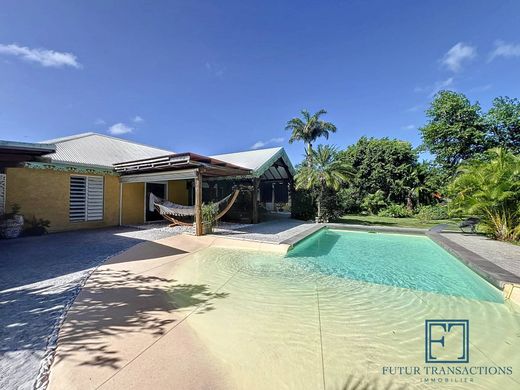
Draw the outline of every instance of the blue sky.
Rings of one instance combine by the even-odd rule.
[[[284,123],[304,108],[315,111],[323,107],[329,111],[327,118],[339,127],[329,142],[341,147],[354,143],[361,135],[394,137],[420,144],[417,128],[425,122],[424,111],[436,90],[446,88],[463,92],[487,108],[494,96],[520,97],[520,2],[516,1],[245,1],[45,1],[3,0],[0,14],[0,138],[31,142],[88,131],[119,133],[121,137],[174,150],[212,154],[251,149],[254,145],[285,146],[294,162],[301,160],[302,144],[288,145]]]

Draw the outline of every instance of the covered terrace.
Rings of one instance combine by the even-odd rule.
[[[195,235],[203,235],[202,207],[203,197],[203,181],[212,178],[220,178],[241,177],[251,175],[251,170],[222,160],[193,153],[179,153],[168,155],[114,164],[115,171],[120,174],[120,225],[135,221],[139,222],[139,215],[143,215],[145,223],[160,218],[159,213],[150,211],[148,207],[150,193],[173,202],[183,205],[193,205],[195,209],[194,219],[195,225]]]

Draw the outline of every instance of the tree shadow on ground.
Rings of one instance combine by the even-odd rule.
[[[97,271],[91,278],[71,309],[60,333],[58,352],[56,356],[56,363],[71,357],[81,365],[104,366],[119,370],[121,359],[121,346],[126,344],[120,340],[125,339],[132,343],[128,337],[148,335],[154,339],[164,335],[184,316],[197,309],[197,313],[203,313],[214,309],[213,301],[224,298],[229,294],[211,292],[207,285],[177,284],[175,280],[152,276],[134,274],[128,271],[107,269]]]
[[[350,375],[342,386],[339,387],[339,389],[344,390],[403,390],[407,388],[403,385],[397,385],[391,381],[384,383],[377,377],[355,377],[354,375]]]

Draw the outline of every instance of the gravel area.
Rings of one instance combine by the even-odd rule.
[[[180,233],[179,229],[168,228],[163,225],[137,229],[132,227],[89,230],[51,234],[43,236],[0,241],[0,389],[30,389],[35,387],[37,378],[39,378],[38,387],[44,387],[46,370],[51,361],[52,355],[56,340],[58,327],[65,312],[76,296],[89,274],[106,259],[143,241],[152,241]]]
[[[508,271],[520,277],[520,246],[504,242],[493,240],[484,236],[475,234],[451,233],[443,233],[440,235],[456,243],[481,256],[487,260]]]

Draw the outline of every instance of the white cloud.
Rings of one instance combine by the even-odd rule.
[[[108,132],[113,135],[120,135],[130,133],[134,130],[130,127],[122,123],[117,123],[113,125],[108,129]]]
[[[279,144],[283,143],[285,139],[282,137],[275,137],[277,138],[272,138],[266,141],[261,141],[261,140],[254,143],[251,147],[251,149],[259,149],[269,145],[278,144]]]
[[[413,124],[409,124],[409,125],[403,127],[404,130],[413,130],[417,127]]]
[[[454,78],[450,76],[450,78],[436,82],[433,87],[431,91],[429,96],[432,97],[437,93],[442,90],[452,87],[451,89],[453,89]]]
[[[105,125],[106,123],[103,119],[99,118],[93,123],[96,125]]]
[[[422,105],[414,105],[416,106],[409,107],[409,108],[404,111],[408,112],[415,112],[419,111],[422,107]],[[417,92],[419,92],[418,90]],[[417,91],[417,88],[416,89]]]
[[[210,62],[206,62],[205,65],[207,71],[213,74],[217,77],[221,78],[224,75],[225,69],[226,68],[218,64]]]
[[[442,64],[449,69],[454,72],[458,72],[462,67],[462,63],[470,60],[476,57],[476,48],[472,46],[459,42],[450,49],[444,56],[441,61]]]
[[[263,147],[267,145],[266,142],[262,141],[258,141],[254,143],[251,147],[251,149],[258,149]]]
[[[144,119],[140,116],[138,115],[136,116],[131,120],[135,123],[139,123],[144,122]]]
[[[498,57],[509,58],[520,57],[520,44],[506,43],[502,41],[495,41],[495,49],[491,52],[489,57],[489,61],[491,61]]]
[[[66,66],[70,66],[76,68],[80,68],[81,64],[77,61],[77,57],[71,53],[63,52],[57,52],[57,51],[39,48],[31,48],[20,46],[16,44],[10,44],[8,45],[0,44],[0,54],[15,56],[30,62],[36,62],[45,67],[56,67],[58,68]]]

